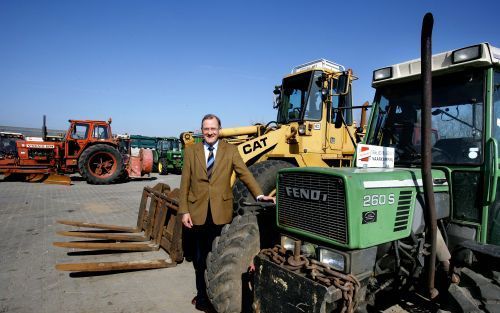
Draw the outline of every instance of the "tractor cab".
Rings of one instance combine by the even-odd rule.
[[[498,141],[500,137],[500,50],[486,43],[447,52],[433,56],[432,97],[432,167],[444,169],[451,188],[451,223],[448,228],[451,240],[455,237],[500,245],[500,197],[497,193],[498,167]],[[366,139],[367,144],[395,148],[395,167],[420,167],[422,160],[420,143],[421,107],[422,102],[420,77],[415,70],[420,67],[419,60],[413,60],[374,71],[372,86],[376,88],[371,126]]]
[[[157,145],[158,145],[157,149],[163,151],[180,151],[181,149],[180,145],[181,147],[180,140],[177,138],[174,137],[170,138],[166,138],[159,141]]]
[[[7,132],[0,132],[0,159],[11,158],[15,158],[17,155],[17,147],[16,142],[21,140],[25,140],[23,134],[19,133]]]
[[[108,142],[112,141],[112,134],[110,125],[111,121],[98,121],[76,120],[69,120],[70,124],[68,131],[64,139],[66,141],[65,150],[66,148],[65,154],[69,157],[77,157],[86,146],[91,142],[99,142],[103,141]]]

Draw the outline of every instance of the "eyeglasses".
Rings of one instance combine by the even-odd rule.
[[[214,132],[219,130],[219,128],[202,128],[202,131],[205,132],[211,131]]]

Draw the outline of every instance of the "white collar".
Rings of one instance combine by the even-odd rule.
[[[218,145],[219,141],[218,139],[215,143],[215,144],[212,145],[215,151],[218,149]],[[203,140],[204,149],[207,150],[209,150],[207,149],[211,146],[209,145],[204,141]]]

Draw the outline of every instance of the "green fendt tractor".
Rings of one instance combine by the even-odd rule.
[[[370,121],[364,144],[357,147],[356,168],[294,168],[281,170],[277,177],[277,204],[275,212],[279,235],[275,247],[262,250],[255,258],[253,309],[257,312],[328,312],[381,311],[396,304],[409,311],[425,308],[427,313],[442,309],[452,312],[500,312],[500,190],[497,186],[500,131],[500,49],[484,43],[430,56],[431,14],[424,17],[422,58],[394,65],[374,71],[372,86],[376,89]],[[252,213],[237,217],[243,225],[253,225],[243,221],[257,218]],[[242,227],[238,233],[256,231]]]
[[[175,137],[167,137],[158,140],[156,150],[158,153],[158,171],[161,175],[165,175],[169,173],[179,173],[182,171],[183,161],[183,151],[180,139]]]

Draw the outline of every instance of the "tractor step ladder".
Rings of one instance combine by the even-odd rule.
[[[62,236],[94,239],[89,241],[54,242],[53,245],[58,247],[87,250],[137,251],[137,252],[156,251],[163,247],[169,254],[172,262],[165,260],[145,260],[125,262],[107,262],[69,263],[57,264],[56,269],[64,271],[94,272],[124,270],[150,269],[171,267],[183,260],[182,241],[182,226],[181,217],[177,216],[179,189],[170,190],[168,185],[160,183],[152,187],[145,187],[142,194],[136,226],[134,227],[105,224],[97,224],[77,221],[59,220],[59,224],[79,227],[77,231],[58,231],[57,234]],[[90,228],[94,231],[83,230],[79,228]]]

